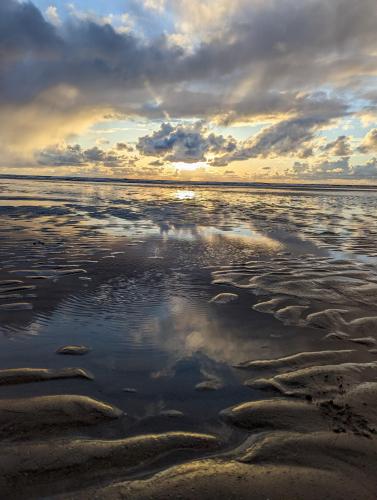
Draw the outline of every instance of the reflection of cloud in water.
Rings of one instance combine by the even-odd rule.
[[[166,376],[177,361],[199,355],[201,359],[209,359],[216,363],[233,365],[257,354],[266,353],[265,348],[274,329],[270,327],[272,322],[255,323],[255,332],[250,331],[251,316],[254,315],[253,311],[245,309],[244,305],[238,305],[234,303],[223,305],[208,304],[203,300],[190,300],[180,297],[171,296],[163,306],[164,316],[147,320],[145,325],[135,334],[135,342],[142,343],[147,340],[143,336],[143,332],[152,332],[154,345],[159,348],[169,353],[170,365],[158,373]],[[286,343],[289,349],[290,340],[286,339]]]

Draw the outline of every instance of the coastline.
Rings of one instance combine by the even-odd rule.
[[[226,187],[231,188],[242,188],[261,189],[303,191],[307,190],[312,191],[373,191],[377,190],[377,185],[349,184],[329,184],[319,183],[320,184],[287,183],[240,182],[200,181],[180,181],[157,179],[151,180],[147,179],[90,177],[68,176],[53,176],[37,175],[15,174],[0,174],[0,180],[25,180],[48,181],[74,182],[93,183],[143,185],[170,186],[174,187],[181,186],[200,187],[222,188]]]

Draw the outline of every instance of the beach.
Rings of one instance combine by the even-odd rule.
[[[0,430],[3,449],[1,489],[6,498],[212,498],[299,499],[324,498],[374,498],[377,487],[373,471],[377,450],[377,335],[377,252],[375,248],[377,194],[376,190],[259,188],[247,186],[152,185],[24,179],[0,180]]]

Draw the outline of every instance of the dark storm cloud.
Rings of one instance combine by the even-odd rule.
[[[40,11],[31,3],[19,3],[13,0],[2,0],[0,3],[0,55],[2,61],[33,53],[46,54],[50,53],[53,48],[59,48],[60,42],[53,26],[45,20]]]
[[[224,113],[241,112],[243,100],[252,113],[274,112],[284,99],[279,92],[295,88],[309,92],[311,86],[341,77],[343,85],[349,71],[354,75],[356,68],[376,67],[372,49],[376,48],[375,28],[377,21],[376,0],[362,0],[356,3],[350,0],[309,0],[301,2],[285,0],[243,4],[218,35],[200,43],[193,53],[187,53],[182,49],[168,44],[165,35],[143,43],[136,35],[118,33],[109,25],[101,25],[85,20],[73,21],[58,29],[44,20],[40,12],[31,3],[19,3],[14,0],[2,0],[0,8],[0,35],[1,57],[9,62],[3,72],[0,93],[2,100],[32,99],[41,90],[60,84],[74,85],[86,93],[82,100],[107,101],[112,105],[127,110],[127,96],[113,98],[112,90],[139,89],[146,79],[163,92],[166,85],[182,82],[200,81],[213,86],[212,92]],[[230,91],[235,83],[251,75],[250,93],[224,101],[226,92]],[[174,115],[189,112],[183,101],[169,104],[169,93],[165,93],[166,104]],[[293,92],[283,107],[294,112],[304,102]],[[202,115],[215,112],[215,103],[203,101]],[[145,113],[144,102],[138,103]],[[258,106],[257,102],[263,102],[264,106]]]
[[[219,154],[233,151],[236,147],[236,142],[234,138],[210,133],[208,131],[201,122],[191,125],[182,125],[174,126],[168,123],[162,124],[159,130],[150,135],[145,136],[140,138],[137,144],[137,148],[142,155],[149,156],[162,157],[165,161],[180,162],[192,162],[205,161],[208,154],[218,155]]]
[[[57,51],[61,50],[64,44],[59,38],[51,24],[45,21],[40,11],[32,3],[19,3],[13,0],[1,0],[0,5],[0,103],[21,102],[28,100],[38,92],[49,86],[50,82],[44,80],[39,68],[40,62],[43,58],[47,61],[56,56]]]
[[[143,44],[136,36],[117,33],[110,24],[100,25],[88,20],[75,20],[65,24],[59,31],[44,19],[39,10],[30,3],[19,3],[14,0],[2,0],[0,4],[0,53],[1,61],[0,100],[9,103],[32,98],[41,91],[60,84],[72,85],[81,90],[89,92],[86,100],[101,101],[101,92],[107,92],[126,84],[130,87],[140,85],[145,78],[161,79],[162,74],[168,78],[170,64],[176,62],[182,53],[181,48],[168,48],[163,37],[149,45]]]
[[[241,101],[246,101],[253,108],[261,97],[264,101],[266,95],[281,103],[279,91],[290,92],[294,89],[308,92],[314,88],[324,84],[345,85],[354,86],[356,73],[360,72],[360,80],[369,71],[373,73],[376,67],[376,58],[374,51],[376,46],[375,25],[377,18],[377,8],[374,0],[366,0],[356,3],[351,0],[334,0],[330,2],[322,0],[310,0],[299,2],[295,0],[281,0],[261,2],[247,2],[218,36],[203,44],[196,53],[185,61],[191,78],[213,77],[220,78],[225,88],[229,90],[234,83],[249,78],[249,91],[242,96]],[[295,111],[302,100],[291,98],[290,111]]]

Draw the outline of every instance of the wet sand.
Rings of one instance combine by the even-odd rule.
[[[62,182],[1,180],[0,189],[0,437],[3,451],[0,463],[0,487],[5,498],[145,498],[294,500],[326,498],[376,499],[377,486],[374,469],[377,457],[377,253],[375,249],[377,192],[260,190],[244,188],[191,188]]]

